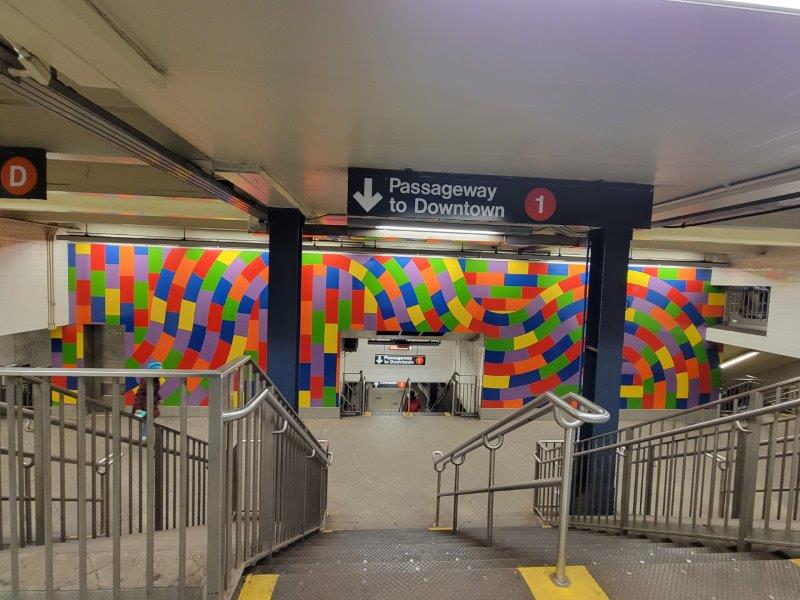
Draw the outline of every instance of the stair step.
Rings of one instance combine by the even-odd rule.
[[[312,598],[341,599],[382,599],[389,598],[404,599],[469,600],[484,600],[488,598],[501,598],[505,600],[530,600],[530,591],[515,568],[501,569],[483,569],[472,571],[446,571],[434,573],[402,573],[392,572],[370,573],[350,573],[318,577],[313,574],[286,574],[279,577],[272,598],[276,600],[307,600]]]
[[[377,573],[385,572],[408,573],[418,572],[465,571],[484,569],[513,568],[528,566],[552,565],[555,558],[554,554],[539,560],[529,560],[523,557],[511,558],[497,558],[436,560],[374,561],[353,561],[272,563],[258,567],[264,572],[302,574]],[[609,557],[568,556],[568,564],[581,564],[588,567],[613,567],[665,564],[693,564],[732,563],[762,560],[774,560],[774,556],[727,553],[723,554],[712,553],[690,556],[672,555],[639,557],[630,555]]]
[[[700,598],[711,600],[738,600],[751,599],[796,600],[800,595],[800,568],[787,560],[764,560],[709,564],[666,564],[633,566],[623,569],[606,569],[590,567],[592,574],[609,597],[622,600],[633,599],[662,600],[696,600]]]
[[[430,562],[443,561],[485,560],[496,558],[516,559],[533,564],[548,564],[554,560],[556,545],[544,545],[526,548],[495,546],[490,547],[472,546],[462,547],[426,545],[425,546],[367,547],[345,549],[332,547],[301,547],[282,553],[273,559],[273,564],[322,563],[349,563],[426,561]],[[721,553],[706,547],[661,547],[655,545],[649,546],[612,547],[599,550],[592,546],[568,545],[568,557],[577,564],[592,560],[616,561],[635,560],[646,558],[655,560],[673,557],[677,560],[690,560],[706,554],[715,554],[725,556],[735,556],[728,552]]]

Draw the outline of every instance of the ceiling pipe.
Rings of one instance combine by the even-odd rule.
[[[139,131],[57,79],[55,69],[49,69],[38,59],[24,49],[17,48],[18,59],[23,68],[4,62],[0,62],[0,85],[18,94],[34,104],[42,107],[94,133],[148,164],[172,175],[207,194],[230,204],[260,219],[267,219],[267,207],[251,196],[236,190],[232,185],[218,180],[190,162]]]

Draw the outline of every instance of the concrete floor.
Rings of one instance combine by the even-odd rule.
[[[403,397],[405,390],[397,388],[374,388],[369,390],[369,409],[374,412],[385,411],[399,411],[399,407]]]
[[[355,529],[426,528],[433,524],[435,512],[436,474],[433,469],[431,455],[434,450],[448,451],[489,425],[487,421],[441,416],[357,416],[338,420],[306,420],[318,438],[330,440],[335,459],[329,479],[329,527],[335,530]],[[519,429],[508,436],[496,456],[496,484],[533,480],[533,450],[537,440],[558,438],[563,434],[551,417]],[[524,525],[536,522],[531,509],[531,491],[498,493],[495,498],[495,525]],[[488,451],[481,449],[470,454],[461,469],[461,488],[486,485],[488,478]],[[475,495],[460,498],[459,523],[464,526],[483,527],[486,521],[486,495]],[[450,525],[452,500],[443,499],[440,523]],[[443,475],[443,490],[452,489],[453,468],[450,464]]]

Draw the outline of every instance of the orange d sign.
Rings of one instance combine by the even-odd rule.
[[[46,154],[44,149],[22,148],[0,148],[0,197],[4,198],[25,199],[46,199]]]

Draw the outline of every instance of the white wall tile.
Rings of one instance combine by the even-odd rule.
[[[0,335],[43,329],[48,327],[48,286],[46,228],[35,224],[0,219]],[[63,324],[67,322],[67,273],[66,242],[57,243],[54,278],[57,283],[56,308],[57,323]]]

